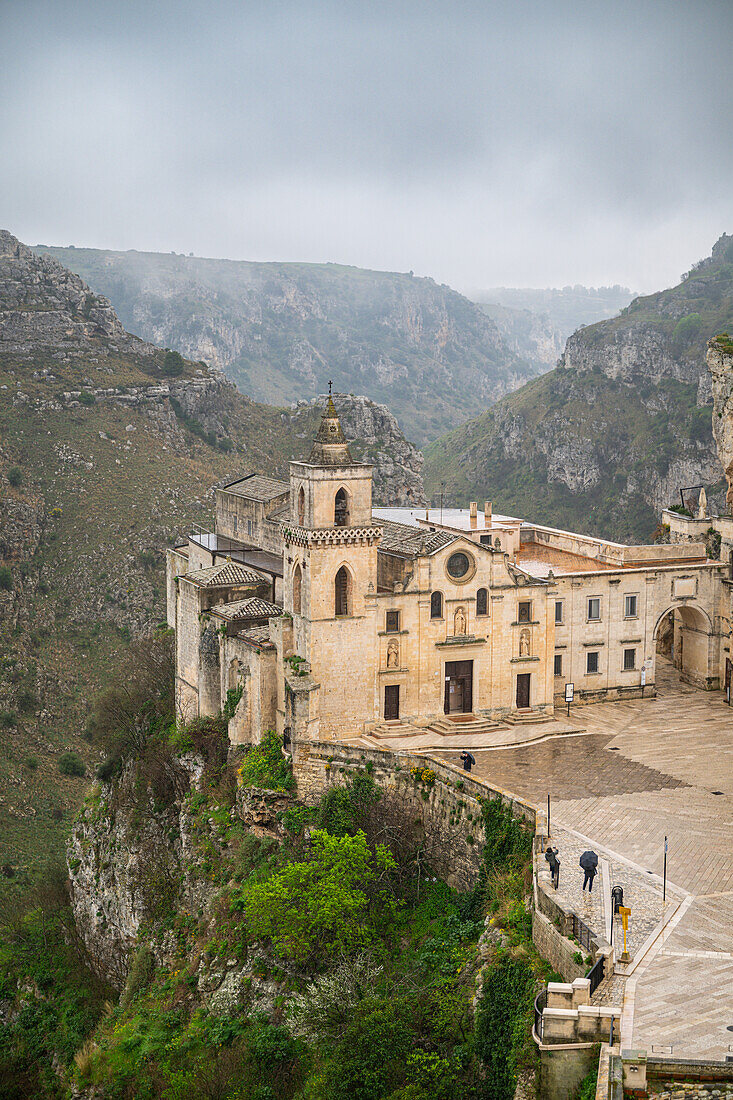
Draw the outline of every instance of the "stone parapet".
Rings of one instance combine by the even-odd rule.
[[[534,807],[498,788],[494,788],[448,763],[437,761],[428,756],[348,746],[327,742],[301,742],[294,746],[293,765],[299,798],[314,805],[332,786],[345,784],[358,771],[368,771],[383,791],[383,797],[392,801],[394,813],[404,815],[406,827],[416,828],[421,832],[433,869],[456,888],[469,889],[478,881],[484,837],[482,801],[498,797],[534,830],[537,821]]]

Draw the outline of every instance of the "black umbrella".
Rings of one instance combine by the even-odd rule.
[[[583,869],[588,871],[596,869],[598,864],[598,857],[596,853],[591,850],[586,850],[580,857],[579,861],[580,865]]]

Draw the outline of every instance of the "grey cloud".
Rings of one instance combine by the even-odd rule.
[[[150,3],[5,2],[0,11],[4,64],[0,73],[0,136],[9,155],[0,188],[4,224],[27,240],[186,251],[260,259],[325,260],[419,271],[459,286],[623,281],[647,290],[670,283],[732,223],[729,50],[733,8],[727,0],[669,4],[666,0],[605,3],[400,3]]]

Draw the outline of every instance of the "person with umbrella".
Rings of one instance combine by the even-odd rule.
[[[588,893],[592,892],[593,881],[597,873],[598,863],[598,856],[593,850],[587,850],[580,855],[579,863],[585,874],[583,885],[583,892],[588,885]]]
[[[460,756],[463,765],[463,769],[470,774],[472,766],[476,764],[475,757],[468,751],[463,751]]]

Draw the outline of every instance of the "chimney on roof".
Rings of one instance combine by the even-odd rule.
[[[470,525],[472,529],[477,527],[477,502],[473,501],[470,504]]]
[[[484,513],[485,525],[488,529],[492,524],[492,502],[487,500],[484,505]]]

